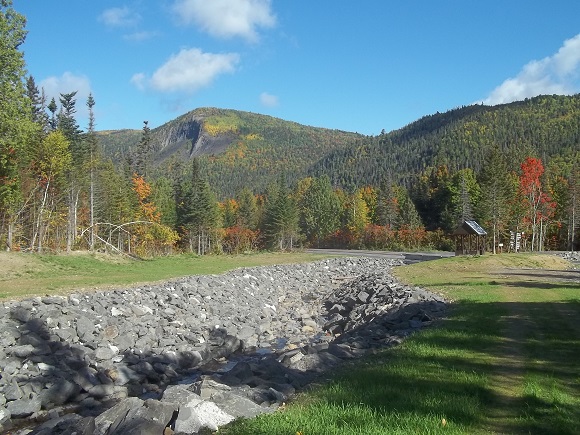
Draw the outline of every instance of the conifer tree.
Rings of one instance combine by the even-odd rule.
[[[74,91],[70,93],[61,93],[60,96],[61,109],[57,117],[57,125],[70,143],[71,151],[75,167],[79,168],[86,159],[87,155],[85,151],[85,147],[81,136],[82,132],[78,124],[75,116],[76,112],[76,101],[75,97],[78,91]]]
[[[152,149],[151,135],[149,126],[148,125],[148,121],[144,121],[143,124],[142,135],[139,143],[137,148],[134,153],[133,162],[133,171],[138,174],[144,177],[147,177],[150,161]]]
[[[67,236],[66,250],[70,253],[77,236],[77,223],[80,196],[83,184],[86,178],[85,164],[88,159],[85,144],[81,137],[82,132],[79,127],[75,117],[76,111],[76,98],[77,90],[69,93],[61,93],[59,100],[61,104],[60,111],[56,117],[57,125],[57,129],[63,133],[69,144],[72,158],[72,165],[69,174],[69,190],[68,197],[69,205],[68,209]]]
[[[53,97],[47,107],[51,114],[49,121],[49,127],[51,131],[53,131],[57,129],[57,124],[58,126],[56,111],[57,113],[58,107],[54,97]]]
[[[11,0],[3,0],[0,4],[0,238],[8,250],[12,249],[13,232],[22,202],[20,169],[27,164],[27,147],[28,141],[35,129],[35,125],[32,119],[31,103],[26,94],[25,77],[25,63],[23,54],[18,48],[24,43],[26,35],[25,24],[25,17],[13,9]]]
[[[392,180],[390,174],[382,181],[377,198],[377,223],[383,226],[387,226],[393,229],[398,228],[399,222],[398,223],[399,207]]]
[[[502,241],[501,236],[507,227],[509,216],[509,201],[512,194],[508,176],[507,164],[504,155],[497,146],[490,149],[486,157],[483,168],[479,175],[479,180],[481,188],[481,199],[480,204],[476,211],[482,220],[482,224],[490,227],[493,241],[493,252],[495,255],[497,246]]]
[[[301,207],[301,222],[302,230],[309,240],[319,246],[321,241],[326,237],[340,228],[340,204],[338,199],[331,186],[329,177],[326,175],[313,179],[312,183],[303,195]]]
[[[399,206],[399,215],[398,220],[400,225],[404,225],[411,229],[415,229],[423,227],[423,224],[415,206],[406,189],[402,188],[398,188],[397,199]]]
[[[299,227],[298,223],[299,217],[297,206],[286,185],[285,177],[281,176],[276,184],[270,185],[268,189],[265,207],[264,226],[264,230],[269,246],[275,248],[282,250],[287,249],[293,249],[299,238]]]
[[[459,225],[464,221],[474,220],[474,214],[473,210],[480,198],[480,188],[478,184],[473,170],[468,168],[456,172],[451,178],[449,186],[451,205],[455,219],[455,225]]]
[[[211,234],[219,225],[219,212],[214,194],[212,193],[208,182],[202,177],[200,165],[198,159],[194,158],[192,161],[191,176],[189,181],[183,182],[180,188],[177,213],[177,224],[181,227],[181,231],[185,233],[189,242],[189,248],[191,252],[197,251],[198,255],[203,255],[211,249]]]
[[[169,227],[174,228],[176,225],[176,203],[174,199],[174,190],[172,181],[165,177],[159,177],[154,180],[152,184],[152,200],[157,206],[161,214],[161,223]]]
[[[89,152],[89,159],[88,163],[89,175],[89,220],[90,231],[89,246],[90,250],[93,251],[95,243],[95,188],[95,175],[98,152],[98,139],[95,130],[95,121],[94,110],[95,100],[90,92],[86,103],[89,111],[89,121],[88,128],[85,140],[87,144],[86,147]]]
[[[258,220],[257,211],[258,213],[256,198],[249,188],[245,187],[239,192],[237,200],[238,205],[237,216],[237,224],[243,228],[254,230],[257,228]]]
[[[27,95],[31,105],[31,109],[32,121],[40,125],[41,127],[41,131],[46,132],[48,129],[48,117],[45,111],[46,107],[46,98],[44,94],[44,89],[40,92],[33,77],[29,76],[26,81]]]

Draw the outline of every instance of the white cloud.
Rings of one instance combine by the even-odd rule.
[[[279,100],[277,96],[269,94],[269,93],[264,92],[260,94],[260,101],[263,106],[270,107],[274,107],[278,106],[279,102]]]
[[[213,36],[222,38],[241,37],[253,42],[258,39],[257,28],[270,28],[276,24],[276,18],[271,9],[271,0],[176,0],[173,6],[173,10],[184,24],[193,24]]]
[[[516,77],[505,80],[501,85],[494,89],[483,102],[489,105],[502,104],[543,94],[554,94],[569,95],[579,92],[580,86],[578,79],[580,75],[580,33],[574,37],[565,41],[561,48],[553,55],[540,60],[534,60],[525,65]]]
[[[88,96],[91,92],[91,86],[89,78],[83,75],[76,75],[70,72],[65,72],[60,77],[52,76],[46,78],[40,81],[37,85],[40,91],[43,88],[46,98],[47,105],[53,97],[59,107],[60,93],[64,94],[68,93],[77,92],[75,96],[77,115],[82,118],[87,116],[87,112],[86,103]]]
[[[54,97],[58,104],[61,93],[66,93],[77,92],[75,97],[77,101],[77,110],[79,106],[79,101],[83,106],[91,90],[90,80],[85,75],[75,75],[70,72],[64,72],[61,77],[51,76],[40,81],[38,85],[38,89],[44,89],[48,102]]]
[[[149,79],[144,73],[136,73],[131,79],[131,83],[141,89],[148,88],[164,92],[172,92],[179,91],[189,93],[193,93],[202,88],[209,86],[218,75],[226,73],[233,73],[239,61],[239,55],[235,53],[217,54],[203,52],[196,47],[191,49],[182,49],[178,54],[171,56],[169,60],[155,71]]]
[[[131,77],[130,82],[131,83],[135,85],[139,90],[145,90],[146,86],[147,79],[145,74],[143,73],[136,73]]]
[[[141,17],[138,13],[134,12],[125,6],[121,8],[119,7],[110,8],[103,11],[99,17],[99,21],[103,22],[106,26],[111,27],[131,27],[136,25],[141,19]]]

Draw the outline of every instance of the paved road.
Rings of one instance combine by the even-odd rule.
[[[378,251],[364,250],[352,250],[330,249],[307,249],[306,252],[317,254],[336,255],[355,256],[378,257],[404,260],[407,263],[414,263],[416,262],[433,260],[448,257],[456,255],[452,252],[439,251],[435,252],[415,252],[411,253],[405,252]]]

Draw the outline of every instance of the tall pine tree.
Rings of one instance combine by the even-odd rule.
[[[264,228],[263,228],[269,247],[282,250],[287,249],[293,249],[299,238],[299,228],[298,224],[299,216],[297,206],[286,184],[285,177],[281,176],[276,184],[270,185],[268,189],[263,222]]]
[[[21,166],[27,164],[27,144],[35,129],[32,114],[32,105],[26,93],[25,78],[25,63],[23,54],[19,49],[26,39],[25,17],[13,9],[11,0],[3,0],[0,4],[0,237],[8,250],[12,249],[14,228],[18,218],[23,199],[21,193]]]
[[[181,232],[188,241],[190,251],[195,252],[199,255],[203,255],[211,250],[212,242],[212,235],[219,226],[219,212],[214,194],[212,193],[208,182],[202,177],[200,165],[198,159],[194,158],[192,162],[191,175],[190,179],[182,183],[179,189],[178,196],[177,215],[176,220]]]
[[[309,241],[319,247],[322,240],[340,228],[340,223],[341,210],[338,198],[332,188],[328,175],[323,176],[313,179],[312,183],[303,195],[301,207],[301,221],[302,229]]]
[[[482,220],[482,224],[491,229],[493,246],[492,250],[495,255],[498,244],[502,242],[502,235],[507,228],[509,220],[509,202],[512,195],[512,189],[509,182],[507,164],[505,157],[497,146],[490,149],[485,159],[485,163],[482,170],[479,175],[479,183],[481,187],[481,200],[476,211]]]

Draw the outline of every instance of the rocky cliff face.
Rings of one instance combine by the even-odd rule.
[[[204,131],[203,126],[203,121],[204,117],[193,113],[187,115],[160,127],[152,132],[152,139],[156,154],[155,159],[159,164],[174,154],[180,159],[187,159],[205,154],[216,155],[224,152],[234,139],[233,135],[224,134],[213,136]]]

